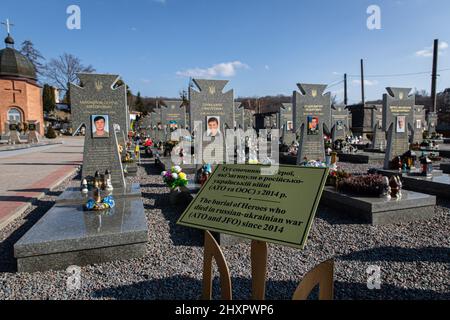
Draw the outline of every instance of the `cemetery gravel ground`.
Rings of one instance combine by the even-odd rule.
[[[297,285],[307,271],[325,260],[335,257],[335,299],[450,299],[449,279],[450,247],[450,201],[440,200],[434,217],[431,221],[410,223],[402,225],[374,226],[355,224],[338,214],[346,208],[327,209],[320,207],[305,250],[301,251],[281,246],[270,245],[266,299],[290,299]],[[145,257],[128,261],[120,261],[84,267],[81,274],[81,290],[69,292],[66,288],[67,274],[63,271],[53,271],[30,274],[17,274],[12,245],[49,209],[60,192],[70,185],[79,185],[79,175],[67,180],[56,190],[37,202],[25,213],[0,232],[0,299],[200,299],[201,288],[203,252],[200,231],[174,225],[180,213],[168,204],[168,189],[164,187],[158,171],[151,162],[139,169],[139,177],[131,179],[140,182],[149,226],[149,236],[148,251]],[[234,299],[247,299],[251,296],[250,267],[250,252],[248,244],[240,244],[225,249],[224,254],[229,263],[233,284]],[[368,290],[366,268],[371,265],[381,266],[381,290]],[[354,172],[365,172],[369,165],[343,164],[344,168]],[[217,277],[214,283],[216,299],[219,294]]]

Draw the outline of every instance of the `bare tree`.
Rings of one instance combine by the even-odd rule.
[[[76,83],[78,80],[77,73],[91,73],[96,71],[91,65],[84,66],[79,58],[71,54],[65,53],[55,59],[51,59],[45,66],[44,76],[50,84],[54,86],[67,92],[69,83]]]
[[[41,76],[43,73],[44,66],[43,62],[45,59],[42,55],[40,51],[35,48],[33,43],[31,41],[27,40],[22,43],[20,51],[33,65],[37,74],[37,75]]]

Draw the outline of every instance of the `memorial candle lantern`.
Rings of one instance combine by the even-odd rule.
[[[433,166],[432,162],[428,157],[424,156],[421,160],[422,170],[422,175],[425,176],[431,176],[433,171]]]

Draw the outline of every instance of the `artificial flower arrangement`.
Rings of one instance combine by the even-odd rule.
[[[339,182],[344,179],[351,177],[351,174],[345,171],[340,169],[336,166],[331,166],[330,169],[326,184],[329,186],[333,186],[337,188],[338,188]]]
[[[163,171],[162,174],[163,179],[167,186],[172,189],[176,189],[178,187],[183,187],[187,186],[188,182],[186,174],[182,172],[182,168],[179,166],[174,166],[168,171]]]
[[[115,202],[114,198],[110,195],[102,199],[100,196],[99,191],[97,188],[94,192],[94,198],[96,199],[89,199],[85,205],[84,208],[85,211],[102,211],[110,209],[115,207]]]
[[[307,167],[323,168],[327,168],[328,167],[325,162],[313,160],[309,160],[305,159],[304,160],[300,165],[300,166]]]
[[[342,192],[363,196],[374,197],[378,197],[382,195],[386,190],[389,185],[386,183],[385,179],[382,175],[374,174],[366,174],[368,175],[352,176],[340,180],[338,184],[339,191]]]

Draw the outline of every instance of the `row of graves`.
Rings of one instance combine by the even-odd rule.
[[[437,195],[442,195],[448,192],[447,176],[438,170],[431,170],[426,151],[414,160],[415,170],[412,165],[408,166],[407,156],[415,154],[410,148],[410,136],[408,130],[403,128],[410,128],[414,120],[418,118],[412,97],[408,95],[409,89],[389,88],[384,110],[382,128],[387,128],[386,152],[376,152],[385,163],[384,168],[379,168],[362,175],[352,175],[338,170],[337,163],[344,153],[338,144],[349,139],[350,125],[350,115],[344,106],[331,107],[331,93],[325,93],[326,85],[308,84],[298,84],[299,90],[293,93],[292,116],[293,128],[289,128],[287,117],[276,119],[279,125],[286,121],[281,134],[281,144],[289,141],[297,145],[297,152],[293,154],[284,154],[280,157],[281,163],[303,167],[326,167],[332,170],[322,198],[323,202],[334,207],[338,204],[350,209],[347,213],[354,213],[356,218],[375,224],[394,223],[430,217],[434,210]],[[209,119],[214,118],[219,132],[224,132],[230,128],[229,123],[233,123],[233,102],[232,91],[222,92],[227,81],[209,80],[194,80],[200,90],[190,90],[190,125],[194,126],[196,120],[209,136]],[[196,193],[207,178],[199,178],[211,175],[215,167],[214,161],[217,157],[208,158],[208,145],[210,141],[193,137],[185,149],[193,147],[194,158],[199,157],[202,161],[187,158],[177,150],[170,159],[161,159],[164,174],[170,182],[173,174],[197,173],[195,182],[185,189],[185,193]],[[234,160],[244,159],[245,163],[251,164],[260,163],[276,163],[276,159],[266,162],[257,158],[258,150],[254,151],[256,143],[246,137],[236,142],[234,152],[228,153],[230,145],[225,145],[223,149],[226,154],[219,157],[224,160],[229,154],[233,154]],[[419,185],[429,183],[433,184],[434,188],[414,186],[417,180]],[[278,135],[268,138],[268,143],[278,142]],[[188,169],[182,160],[197,164]],[[175,164],[182,164],[177,169],[173,172]],[[189,202],[189,197],[182,196],[183,200]],[[175,192],[180,193],[181,188],[176,188]],[[242,157],[240,151],[245,150]],[[243,144],[240,149],[239,141]]]
[[[14,253],[17,260],[19,272],[31,272],[55,269],[65,269],[71,266],[80,266],[109,261],[142,257],[146,252],[146,244],[148,240],[148,229],[139,183],[126,183],[121,151],[127,142],[127,132],[129,128],[129,119],[125,85],[117,85],[118,75],[87,74],[78,74],[81,85],[70,84],[74,133],[84,125],[86,129],[81,177],[81,186],[67,188],[58,198],[55,204],[14,246]]]

